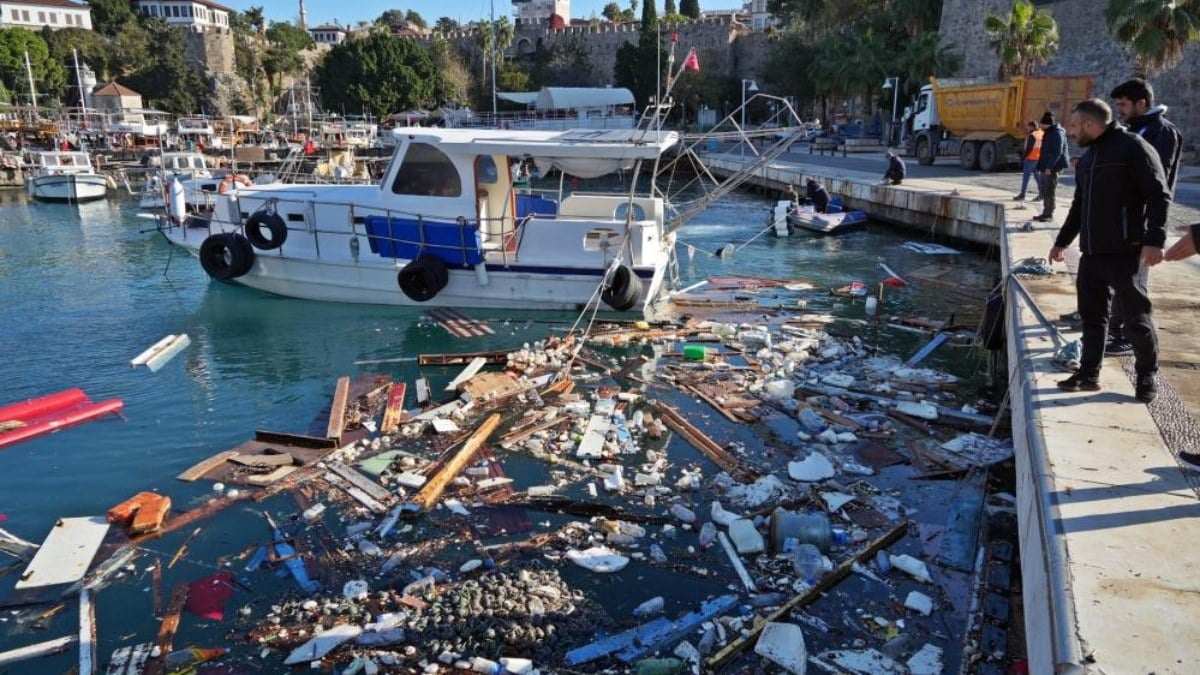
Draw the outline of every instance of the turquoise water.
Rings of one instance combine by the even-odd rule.
[[[278,297],[209,281],[193,258],[177,253],[135,216],[135,204],[115,200],[78,206],[28,204],[18,192],[0,196],[0,370],[3,374],[2,404],[78,386],[96,400],[118,397],[126,402],[122,419],[108,418],[0,450],[0,525],[31,541],[41,541],[57,517],[98,514],[142,489],[160,488],[172,496],[178,509],[198,505],[208,493],[208,486],[179,484],[173,477],[202,458],[240,443],[259,428],[303,433],[328,403],[335,377],[368,369],[412,380],[418,372],[412,364],[358,367],[354,361],[513,346],[545,337],[553,322],[572,320],[568,315],[464,313],[491,320],[498,334],[480,339],[453,339],[414,309],[316,303]],[[763,228],[771,202],[749,194],[732,194],[679,233],[699,251],[691,260],[682,255],[681,273],[684,286],[713,275],[741,275],[810,280],[819,287],[839,286],[857,278],[873,283],[883,277],[877,263],[884,262],[902,274],[932,264],[951,270],[949,279],[989,279],[994,267],[976,253],[940,260],[899,249],[906,237],[877,227],[835,239],[758,237],[727,260],[703,254],[725,244],[746,242]],[[158,624],[142,606],[132,616],[113,593],[101,596],[101,664],[126,633],[149,639]],[[883,312],[944,317],[956,309],[941,285],[919,285],[886,294]],[[128,361],[164,335],[184,332],[192,338],[192,346],[157,373],[130,368]],[[262,538],[262,532],[229,522],[206,532],[203,546],[221,554]],[[75,618],[67,611],[46,633],[0,624],[0,650],[73,632]],[[928,364],[972,376],[978,361],[973,351],[945,347],[929,359]],[[871,329],[876,342],[903,355],[915,351],[925,339],[908,333]],[[812,293],[807,309],[863,318],[863,306]],[[63,672],[73,659],[66,656],[27,663],[14,673]],[[452,369],[426,370],[437,388],[454,374]],[[160,544],[172,552],[183,536]],[[144,606],[145,575],[137,583]]]

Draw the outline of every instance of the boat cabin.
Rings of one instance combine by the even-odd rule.
[[[42,175],[61,175],[81,173],[94,173],[90,159],[86,152],[74,151],[48,151],[39,153],[38,158],[38,173]]]

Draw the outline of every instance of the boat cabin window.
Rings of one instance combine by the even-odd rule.
[[[447,155],[432,145],[425,143],[411,143],[407,149],[392,185],[393,193],[403,195],[442,197],[460,197],[462,193],[461,179],[458,170]]]
[[[614,220],[622,222],[626,220],[631,206],[629,202],[624,202],[617,206],[614,213]],[[632,204],[632,221],[642,221],[646,220],[644,208],[639,204]]]

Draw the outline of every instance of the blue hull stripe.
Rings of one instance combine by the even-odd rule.
[[[604,269],[596,268],[589,269],[583,268],[528,266],[505,266],[501,264],[489,265],[485,268],[490,272],[505,273],[556,274],[578,276],[598,276],[604,273]],[[634,274],[643,279],[652,279],[654,275],[654,269],[639,269],[633,268]]]

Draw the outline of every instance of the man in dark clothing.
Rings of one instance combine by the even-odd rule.
[[[1134,345],[1136,378],[1135,397],[1146,404],[1156,398],[1157,346],[1150,299],[1139,266],[1153,266],[1162,261],[1167,209],[1171,199],[1162,165],[1155,150],[1143,139],[1114,123],[1110,106],[1097,98],[1077,104],[1070,116],[1071,136],[1086,151],[1078,161],[1075,194],[1067,217],[1049,254],[1050,261],[1065,261],[1065,250],[1078,235],[1082,254],[1077,273],[1077,302],[1083,330],[1080,369],[1057,385],[1067,391],[1097,391],[1112,294],[1120,296],[1127,337]]]
[[[806,197],[813,203],[816,213],[826,213],[830,200],[830,196],[825,187],[817,183],[812,177],[806,179]]]
[[[1056,204],[1056,191],[1059,175],[1069,164],[1069,155],[1065,130],[1057,122],[1052,112],[1046,110],[1039,124],[1044,134],[1042,139],[1041,154],[1036,168],[1042,176],[1041,193],[1043,200],[1043,213],[1033,219],[1044,222],[1051,222]]]
[[[1118,117],[1130,130],[1143,138],[1155,148],[1166,174],[1168,187],[1173,194],[1182,147],[1182,137],[1175,125],[1165,118],[1166,106],[1154,104],[1154,92],[1150,84],[1138,77],[1120,84],[1110,93]],[[1105,354],[1118,356],[1132,353],[1132,345],[1124,337],[1123,326],[1119,318],[1122,314],[1119,296],[1114,301],[1112,315],[1116,320],[1110,321],[1108,342],[1105,349]]]
[[[882,184],[899,185],[906,175],[906,167],[904,161],[892,151],[888,151],[886,154],[889,166],[883,177]]]

